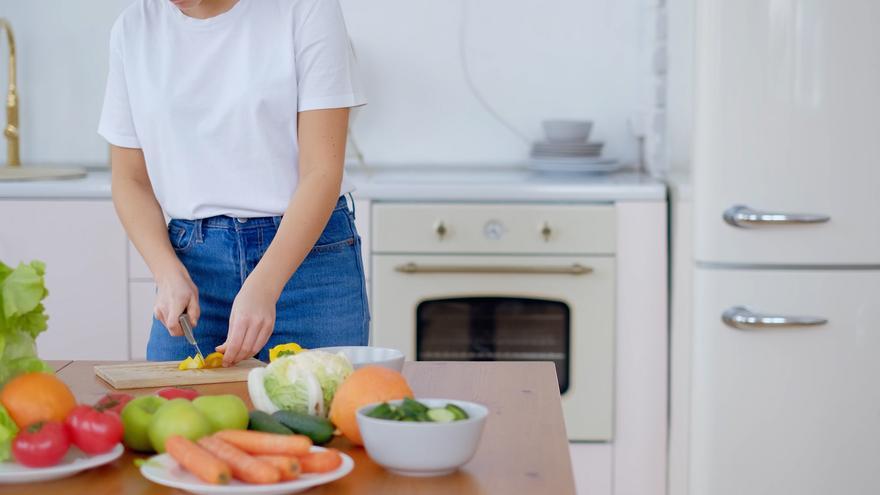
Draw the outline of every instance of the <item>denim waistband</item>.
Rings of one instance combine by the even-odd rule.
[[[201,228],[219,228],[240,230],[273,227],[277,228],[280,224],[282,216],[256,217],[249,218],[220,215],[196,220],[190,220],[172,219],[171,221],[181,226],[192,225]],[[346,197],[341,195],[333,211],[350,207]]]

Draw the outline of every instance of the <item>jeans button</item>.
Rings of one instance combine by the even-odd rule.
[[[249,220],[246,218],[237,218],[237,221],[240,223],[245,223]]]

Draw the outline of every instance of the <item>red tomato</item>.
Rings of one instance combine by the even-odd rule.
[[[14,439],[12,446],[13,457],[21,464],[28,467],[47,467],[56,465],[64,456],[69,449],[70,443],[64,427],[60,422],[52,421],[35,423],[21,430]]]
[[[86,405],[78,405],[67,417],[64,425],[72,443],[85,453],[92,455],[108,452],[123,439],[123,424],[118,414],[101,410],[101,409]]]
[[[132,395],[124,393],[108,393],[95,404],[95,407],[105,411],[118,413],[119,415],[126,404],[134,398]]]
[[[178,398],[183,398],[188,400],[192,400],[199,396],[199,393],[195,390],[191,388],[166,387],[157,391],[156,394],[166,399],[170,400]]]

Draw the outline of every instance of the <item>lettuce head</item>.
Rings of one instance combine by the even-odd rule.
[[[353,367],[345,356],[318,351],[306,351],[298,354],[280,357],[264,368],[258,368],[251,371],[248,380],[249,393],[252,401],[257,409],[270,413],[280,410],[288,410],[317,416],[326,417],[337,388],[353,371]]]
[[[42,301],[48,294],[44,283],[45,265],[37,260],[27,264],[21,263],[14,269],[0,262],[0,386],[17,374],[33,371],[52,371],[49,367],[37,357],[35,342],[36,337],[47,328],[47,317]]]

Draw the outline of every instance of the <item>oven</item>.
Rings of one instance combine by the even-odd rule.
[[[373,234],[372,279],[373,345],[402,349],[410,359],[437,361],[551,361],[556,367],[569,439],[583,441],[610,441],[613,429],[613,396],[615,285],[615,214],[612,205],[375,203],[372,210]],[[509,383],[511,393],[519,391],[517,383]]]

